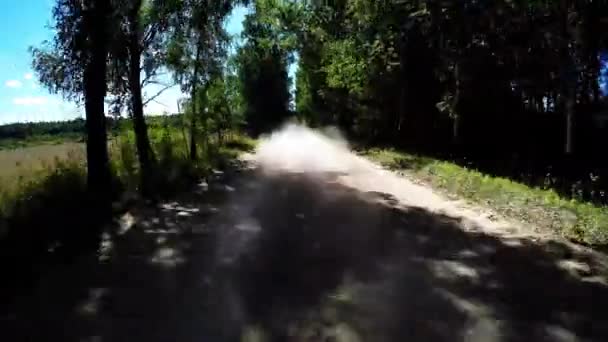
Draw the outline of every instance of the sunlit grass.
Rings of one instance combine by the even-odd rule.
[[[31,192],[40,185],[43,180],[55,174],[57,170],[72,169],[80,169],[84,170],[84,145],[76,143],[67,143],[60,145],[45,145],[28,147],[12,150],[0,150],[0,217],[8,215],[7,213],[13,208],[21,197],[27,196],[25,193]]]
[[[43,253],[50,246],[71,239],[73,243],[78,243],[80,234],[91,234],[95,218],[87,216],[88,204],[86,189],[86,158],[84,144],[66,143],[59,145],[47,145],[0,151],[0,249],[7,257],[16,257],[10,253],[33,255]],[[226,134],[220,147],[216,139],[209,139],[208,144],[201,142],[197,161],[190,161],[189,154],[188,138],[181,130],[171,127],[152,127],[150,131],[151,144],[158,162],[154,187],[157,196],[167,197],[190,189],[196,181],[208,174],[215,168],[222,167],[228,159],[236,158],[240,152],[252,149],[252,141],[236,133]],[[126,130],[109,140],[110,159],[114,183],[111,190],[118,201],[122,191],[131,190],[135,193],[140,185],[139,166],[132,131]]]
[[[553,190],[532,187],[505,178],[495,177],[448,162],[388,149],[371,149],[364,152],[369,158],[389,168],[405,171],[434,187],[479,203],[487,205],[508,216],[543,227],[549,228],[570,239],[587,244],[596,245],[603,245],[608,243],[608,208],[595,206],[591,204],[572,199],[563,198]]]

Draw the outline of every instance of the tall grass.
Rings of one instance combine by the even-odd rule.
[[[78,192],[78,197],[84,185],[86,169],[84,145],[71,143],[61,145],[28,147],[20,150],[0,151],[0,238],[6,233],[7,227],[6,220],[20,212],[29,212],[28,206],[36,207],[38,201],[47,202],[43,199],[62,192]],[[158,163],[156,170],[159,189],[167,187],[177,190],[182,190],[195,180],[205,175],[214,167],[221,167],[226,160],[236,157],[241,151],[253,148],[254,141],[236,133],[227,134],[221,147],[216,138],[209,138],[208,144],[202,144],[196,161],[189,161],[188,138],[179,128],[157,126],[150,128],[150,138],[152,147]],[[139,184],[139,169],[133,132],[129,130],[124,130],[109,142],[112,172],[115,180],[115,185],[120,191],[125,190],[137,191]]]
[[[21,150],[22,160],[17,157],[19,151],[0,151],[0,159],[11,160],[10,164],[0,164],[5,170],[0,172],[0,266],[12,283],[4,282],[5,286],[22,287],[21,281],[26,281],[36,274],[36,266],[42,265],[50,257],[70,257],[90,249],[95,244],[99,228],[91,207],[86,188],[86,162],[83,145],[68,145],[63,149],[55,145],[53,150],[35,150],[39,158],[32,157],[29,148]],[[250,142],[236,134],[221,148],[212,138],[208,146],[201,150],[196,162],[189,161],[187,138],[182,131],[174,127],[151,127],[150,132],[151,144],[158,161],[156,172],[157,176],[155,188],[159,196],[168,197],[180,191],[188,190],[192,183],[204,176],[214,167],[220,167],[224,161],[237,155],[239,150],[250,148]],[[124,130],[109,143],[114,184],[114,198],[118,199],[124,190],[137,192],[139,184],[139,171],[133,133],[129,130]],[[55,157],[48,157],[51,152],[55,153]]]
[[[253,145],[253,141],[235,132],[226,133],[221,142],[215,136],[204,138],[202,133],[198,142],[197,157],[194,161],[190,160],[189,147],[189,138],[180,127],[171,126],[153,125],[149,129],[149,137],[156,161],[155,170],[155,188],[159,196],[169,196],[176,192],[185,190],[196,180],[209,173],[213,168],[222,167],[226,160],[235,158],[241,151],[251,149]],[[137,191],[139,186],[140,172],[135,145],[135,137],[133,131],[124,131],[114,138],[110,146],[112,169],[125,188],[130,191]]]

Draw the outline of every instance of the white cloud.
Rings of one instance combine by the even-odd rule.
[[[13,104],[18,105],[23,105],[27,106],[34,105],[43,105],[47,103],[47,97],[41,96],[33,96],[29,97],[21,97],[13,98]]]
[[[22,86],[22,83],[18,80],[9,80],[5,82],[6,87],[17,88]]]
[[[25,79],[27,80],[31,80],[33,77],[33,73],[29,72],[31,73],[26,73],[24,76]]]

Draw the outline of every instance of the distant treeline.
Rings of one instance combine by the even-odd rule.
[[[85,121],[82,119],[76,119],[74,120],[66,121],[27,123],[14,123],[0,126],[0,140],[10,139],[19,140],[23,140],[37,136],[44,136],[75,135],[83,133],[85,129]]]
[[[31,123],[15,123],[4,125],[0,125],[0,140],[28,140],[33,138],[45,136],[54,137],[77,137],[84,134],[86,127],[86,120],[79,118],[67,121],[39,122]],[[169,115],[167,116],[153,116],[148,119],[150,125],[161,125],[178,126],[182,124],[183,119],[182,115]],[[107,127],[110,132],[115,132],[130,125],[131,121],[129,118],[122,118],[116,119],[111,117],[107,117]]]

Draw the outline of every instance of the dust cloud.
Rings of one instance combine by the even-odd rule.
[[[337,128],[331,127],[318,130],[312,129],[302,125],[290,123],[285,125],[280,129],[262,138],[254,157],[257,162],[264,172],[290,172],[316,174],[329,172],[334,173],[348,173],[353,171],[359,164],[358,158],[350,152],[349,144]]]
[[[416,207],[454,217],[464,217],[468,226],[485,227],[493,232],[515,226],[513,222],[491,219],[495,214],[485,208],[471,207],[463,203],[446,199],[422,184],[415,184],[408,178],[385,169],[351,151],[349,144],[337,128],[331,127],[320,129],[313,129],[299,124],[289,123],[267,136],[263,137],[253,158],[262,173],[281,177],[290,174],[300,174],[309,178],[325,178],[321,175],[333,174],[337,176],[336,180],[343,185],[362,192],[381,193],[391,197],[394,205],[402,207]]]

